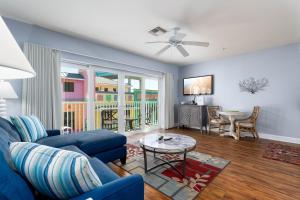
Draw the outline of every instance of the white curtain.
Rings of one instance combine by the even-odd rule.
[[[60,72],[60,55],[59,51],[52,49],[43,47],[35,44],[25,43],[24,46],[24,52],[32,66],[36,72],[36,77],[29,79],[23,79],[22,104],[22,108],[23,114],[28,115],[36,115],[44,124],[45,128],[50,129],[60,129],[61,125],[61,95]]]
[[[174,92],[174,81],[173,74],[170,73],[166,73],[163,78],[163,83],[164,81],[163,87],[164,95],[165,93],[163,100],[164,98],[163,107],[164,112],[163,115],[163,119],[162,121],[165,129],[171,128],[174,127],[174,101],[175,97]]]

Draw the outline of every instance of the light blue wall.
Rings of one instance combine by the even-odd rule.
[[[224,109],[239,110],[249,112],[253,106],[258,105],[262,107],[262,111],[258,123],[258,128],[261,133],[300,138],[300,48],[300,44],[294,44],[276,48],[263,50],[253,53],[230,57],[220,60],[206,62],[199,64],[185,67],[181,69],[179,86],[180,100],[189,100],[189,97],[182,97],[182,78],[192,76],[212,74],[215,76],[214,87],[215,90],[214,95],[206,97],[208,103],[216,105],[221,105]],[[252,76],[256,78],[265,77],[269,79],[270,85],[266,90],[253,95],[248,93],[240,92],[238,85],[239,81]]]
[[[69,59],[87,63],[96,64],[100,66],[111,67],[123,70],[144,73],[148,73],[152,70],[164,73],[168,72],[174,74],[174,83],[177,92],[178,78],[178,66],[160,62],[124,51],[112,48],[85,40],[49,30],[36,26],[5,18],[7,25],[19,44],[23,44],[25,42],[29,42],[38,44],[52,48],[66,51],[71,53],[62,52],[62,59]],[[8,115],[21,114],[21,95],[22,81],[18,80],[14,81],[11,81],[19,97],[19,100],[8,100]],[[117,64],[115,63],[126,63],[124,64]],[[176,93],[176,102],[178,98]],[[86,56],[79,56],[84,55]]]

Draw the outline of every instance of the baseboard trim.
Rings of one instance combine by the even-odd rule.
[[[300,144],[300,138],[294,138],[285,136],[281,136],[269,134],[259,133],[260,138],[272,140],[286,142],[298,144]]]

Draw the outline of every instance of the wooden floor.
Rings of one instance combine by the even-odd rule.
[[[173,129],[159,132],[171,132],[189,135],[197,140],[197,146],[195,151],[206,153],[215,156],[222,157],[232,162],[198,195],[197,200],[246,200],[250,199],[265,200],[300,200],[300,166],[285,163],[268,159],[262,157],[265,148],[270,141],[268,140],[261,139],[257,141],[251,139],[247,139],[236,141],[231,138],[226,138],[218,136],[201,134],[197,130],[179,129]],[[145,184],[145,200],[170,199],[151,187]],[[127,172],[116,166],[113,168],[119,175],[124,176],[130,175]],[[132,142],[137,140],[144,134],[136,134],[136,135],[128,137],[128,143]]]

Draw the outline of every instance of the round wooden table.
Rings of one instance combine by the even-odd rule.
[[[234,139],[238,140],[236,133],[234,129],[234,123],[236,118],[239,117],[244,116],[245,114],[245,113],[237,111],[219,111],[221,112],[217,112],[221,115],[228,117],[228,118],[230,122],[230,131],[226,133],[220,135],[223,136],[230,136],[234,137]]]

